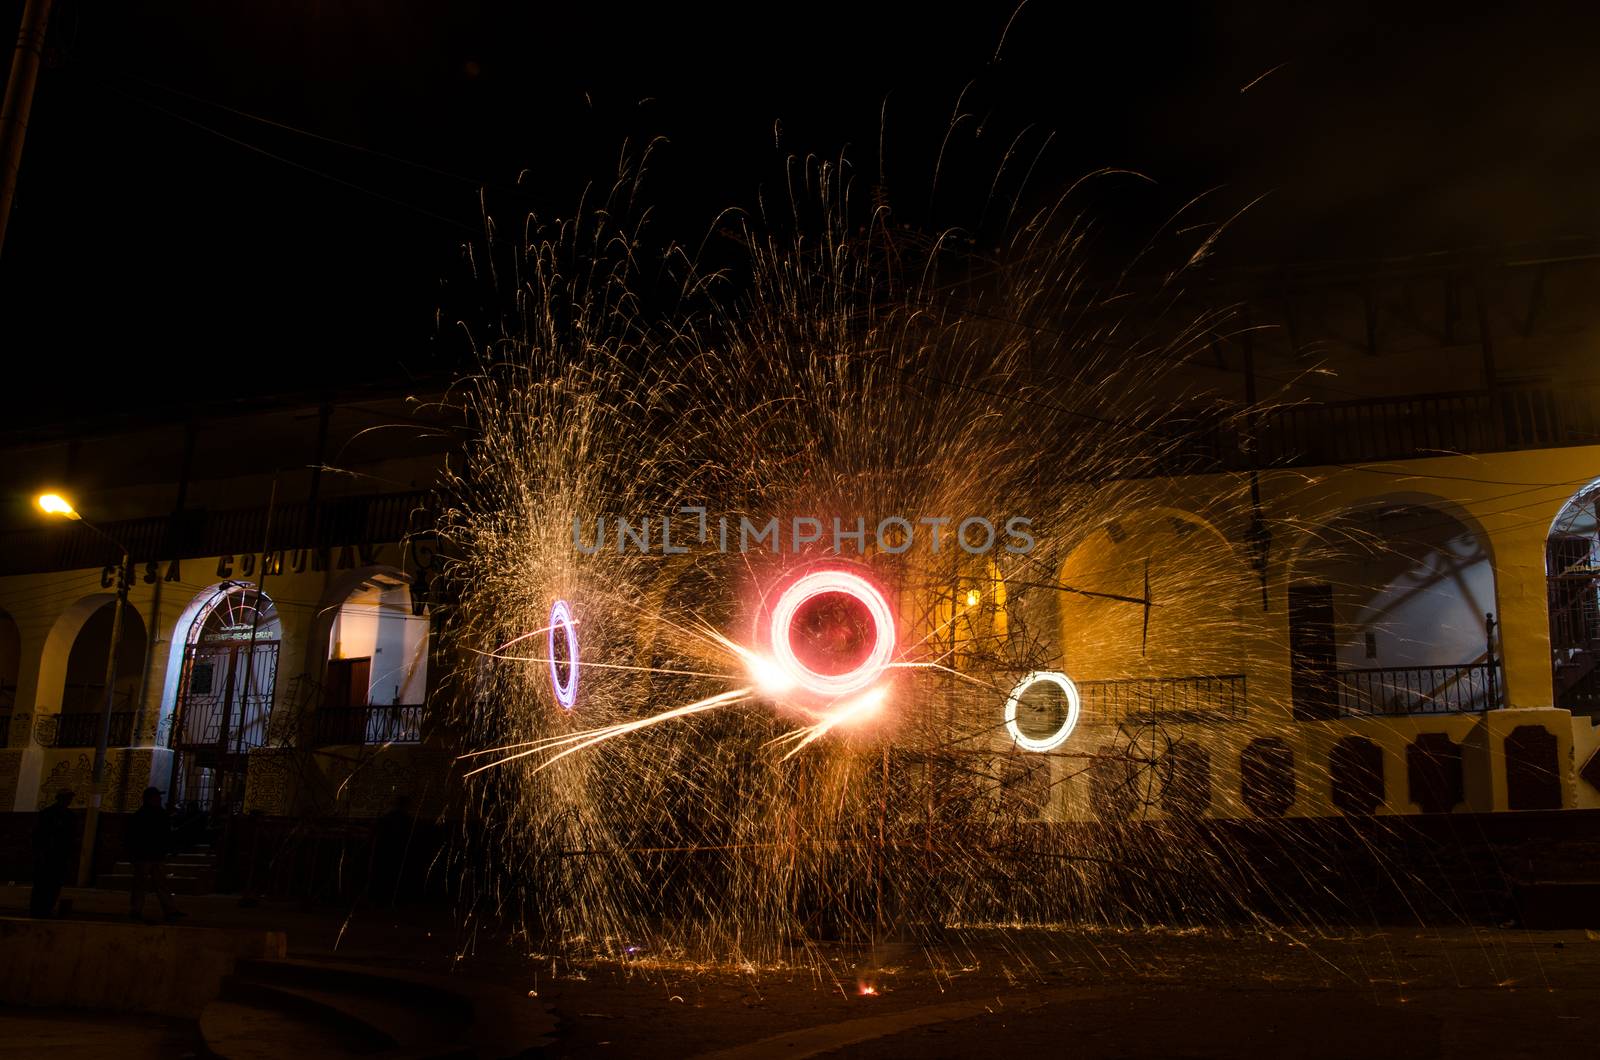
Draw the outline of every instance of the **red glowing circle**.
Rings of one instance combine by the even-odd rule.
[[[805,575],[786,588],[773,607],[770,628],[770,643],[774,660],[796,686],[817,695],[833,698],[859,692],[876,682],[889,666],[895,646],[894,616],[881,592],[861,575],[839,570],[818,570]],[[796,651],[794,639],[796,618],[807,605],[828,594],[841,594],[861,605],[870,617],[873,629],[872,644],[865,658],[856,665],[840,673],[820,672],[802,661]]]

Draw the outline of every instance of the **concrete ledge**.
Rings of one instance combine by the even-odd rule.
[[[28,1006],[49,1006],[149,1012],[193,1018],[220,992],[223,982],[240,959],[278,959],[286,955],[287,941],[282,931],[142,925],[88,921],[0,918],[0,1003]]]

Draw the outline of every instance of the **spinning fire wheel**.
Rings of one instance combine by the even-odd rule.
[[[1112,756],[1124,769],[1128,800],[1147,809],[1161,805],[1179,763],[1173,753],[1176,742],[1156,719],[1126,721],[1120,726],[1112,746]]]

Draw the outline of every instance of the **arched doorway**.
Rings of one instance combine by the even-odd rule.
[[[74,639],[66,663],[60,710],[53,742],[57,748],[96,747],[104,717],[107,695],[105,681],[108,657],[111,647],[116,606],[113,598],[108,598],[84,620]],[[124,606],[118,641],[111,702],[111,717],[107,743],[109,747],[125,747],[134,744],[138,735],[139,694],[145,665],[147,636],[142,618],[135,608]]]
[[[1600,713],[1600,478],[1574,495],[1556,516],[1548,535],[1546,547],[1548,599],[1553,676],[1553,702],[1556,707],[1590,715]]]
[[[328,623],[327,654],[315,732],[318,745],[416,743],[421,739],[422,716],[427,695],[430,622],[425,609],[412,596],[410,579],[396,568],[376,567],[358,571],[348,580],[335,586],[318,615]]]
[[[228,584],[219,587],[195,615],[187,631],[170,744],[175,753],[172,801],[195,802],[214,813],[234,812],[242,807],[246,764],[250,749],[264,745],[274,695],[281,634],[277,610],[269,597],[250,585]]]
[[[1295,717],[1312,720],[1348,716],[1385,716],[1482,711],[1500,706],[1500,681],[1491,625],[1496,593],[1494,565],[1486,537],[1469,519],[1419,497],[1401,497],[1348,510],[1331,519],[1298,550],[1293,560],[1289,599],[1291,688]]]
[[[1096,529],[1076,545],[1061,565],[1059,611],[1065,672],[1079,685],[1085,724],[1145,724],[1158,717],[1164,722],[1241,720],[1247,709],[1246,677],[1257,649],[1249,615],[1260,608],[1258,587],[1234,544],[1198,516],[1175,508],[1130,510]]]

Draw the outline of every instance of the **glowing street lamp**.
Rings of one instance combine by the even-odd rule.
[[[99,815],[104,791],[105,764],[114,703],[114,688],[116,665],[122,630],[122,617],[129,590],[128,580],[129,554],[125,545],[83,518],[66,498],[56,493],[46,493],[39,496],[36,503],[43,512],[78,522],[115,546],[122,555],[118,567],[117,586],[109,651],[106,666],[104,707],[96,745],[92,776],[92,790],[86,813],[76,886],[87,886],[91,875]]]
[[[48,514],[60,515],[73,520],[82,521],[82,517],[65,498],[58,494],[52,493],[47,493],[39,496],[36,502],[42,511]]]

